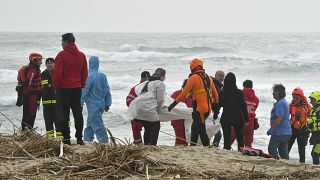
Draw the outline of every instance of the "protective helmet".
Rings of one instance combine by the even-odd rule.
[[[29,61],[32,62],[36,62],[43,59],[42,55],[38,53],[31,53],[29,56]]]
[[[201,66],[199,67],[203,68],[203,61],[200,59],[196,58],[192,60],[190,64],[190,69],[192,72],[195,68]]]
[[[294,89],[292,93],[292,95],[300,95],[302,98],[304,95],[304,94],[303,90],[299,87],[298,87]]]
[[[309,97],[310,98],[314,98],[318,104],[319,102],[320,104],[320,92],[319,91],[315,91],[311,93]]]

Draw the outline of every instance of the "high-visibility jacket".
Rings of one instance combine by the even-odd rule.
[[[308,126],[308,130],[311,132],[320,132],[320,105],[316,105],[318,106],[313,107],[312,111],[307,122]]]
[[[42,104],[45,105],[49,105],[56,104],[56,98],[55,91],[52,85],[52,74],[50,74],[48,70],[46,70],[42,72],[41,77],[42,75],[41,83],[43,88],[42,89]]]

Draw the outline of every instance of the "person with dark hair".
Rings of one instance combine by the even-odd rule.
[[[87,65],[86,56],[79,50],[75,44],[75,39],[72,33],[62,34],[62,43],[63,51],[59,52],[59,53],[55,59],[55,67],[53,75],[53,86],[56,90],[57,105],[58,115],[59,127],[62,132],[64,138],[63,142],[66,144],[71,144],[70,139],[69,120],[70,108],[72,109],[73,117],[74,117],[76,132],[77,144],[83,145],[84,144],[82,139],[83,135],[83,119],[81,103],[81,91],[85,86],[88,74],[88,69]]]
[[[52,86],[52,78],[54,66],[54,59],[52,58],[47,58],[45,62],[46,68],[47,69],[43,71],[41,75],[42,93],[41,92],[42,97],[43,111],[43,115],[45,120],[45,124],[47,137],[54,137],[55,133],[57,139],[63,139],[63,137],[58,125],[57,121],[56,98],[55,91],[53,87]]]
[[[141,121],[137,119],[133,119],[132,121],[131,119],[131,125],[133,134],[134,144],[142,144],[141,130],[142,130],[143,125]],[[146,81],[148,81],[149,77],[150,77],[150,73],[147,71],[143,71],[141,74],[141,76],[140,83],[131,88],[131,89],[127,97],[126,98],[126,104],[129,108],[129,106],[134,99],[138,96],[135,91],[135,87],[142,83]]]
[[[245,80],[243,83],[243,90],[245,100],[247,105],[247,109],[249,118],[249,123],[244,126],[244,143],[245,147],[252,148],[253,138],[254,134],[255,126],[258,122],[255,112],[259,104],[259,100],[255,93],[253,89],[253,82],[250,80]],[[233,130],[231,139],[232,143],[233,143],[235,139],[235,135]]]
[[[235,130],[236,137],[238,144],[238,149],[244,146],[244,124],[248,124],[249,120],[247,108],[247,105],[244,98],[244,94],[241,90],[237,88],[236,81],[236,77],[234,73],[231,72],[226,75],[224,82],[224,86],[220,98],[220,104],[219,102],[220,107],[223,107],[223,112],[221,116],[221,123],[223,131],[224,143],[224,149],[231,150],[231,129],[233,126],[234,132]]]
[[[304,94],[303,90],[299,87],[298,87],[293,90],[292,95],[293,99],[289,105],[290,115],[290,122],[292,131],[292,135],[289,141],[288,147],[288,151],[290,154],[290,151],[296,139],[297,139],[298,148],[299,154],[299,162],[301,163],[305,163],[305,148],[307,144],[309,136],[309,133],[307,129],[307,123],[308,117],[310,114],[312,110],[312,105],[308,103],[307,99],[304,95]]]
[[[225,77],[225,75],[224,71],[220,70],[216,71],[214,79],[213,77],[211,77],[212,79],[218,94],[220,96],[223,86],[223,82]],[[221,130],[219,130],[215,135],[213,142],[213,146],[218,147],[221,140],[222,136]]]
[[[282,159],[289,159],[288,148],[288,143],[290,139],[292,133],[291,130],[289,118],[290,114],[289,110],[289,106],[285,98],[286,95],[285,88],[282,84],[275,84],[273,87],[273,98],[277,101],[273,106],[271,113],[270,122],[271,128],[267,131],[267,135],[271,135],[271,136],[268,147],[268,153],[272,155],[273,157],[278,158],[279,158],[279,154]]]
[[[185,126],[184,122],[186,121],[183,119],[178,119],[176,120],[171,120],[171,124],[174,129],[176,137],[175,144],[176,146],[183,145],[188,145],[187,140],[186,142]],[[185,86],[187,82],[187,79],[185,79],[180,90],[175,91],[171,96],[171,98],[176,99],[181,93]],[[189,96],[184,102],[186,104],[188,108],[192,108],[192,97]]]
[[[190,69],[191,73],[184,89],[172,104],[168,108],[169,113],[179,102],[185,101],[187,97],[191,94],[193,101],[193,109],[192,118],[193,120],[191,128],[191,146],[195,146],[197,144],[199,135],[203,146],[210,146],[210,140],[206,131],[205,121],[210,114],[213,109],[214,113],[214,119],[218,119],[218,112],[217,105],[219,102],[219,98],[216,89],[212,80],[205,72],[203,68],[203,60],[195,58],[191,61],[190,65]]]
[[[160,122],[159,113],[164,103],[165,99],[165,93],[166,87],[163,82],[166,77],[166,72],[163,68],[159,68],[155,70],[153,75],[149,77],[149,81],[140,84],[135,87],[135,93],[139,96],[130,103],[129,108],[129,114],[131,111],[135,119],[139,119],[143,124],[144,130],[144,136],[143,140],[145,145],[157,145],[158,138],[160,129]]]

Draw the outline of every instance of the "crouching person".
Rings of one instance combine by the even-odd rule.
[[[85,88],[82,91],[82,95],[81,102],[82,106],[85,102],[88,110],[87,126],[84,131],[84,141],[93,141],[95,133],[97,140],[101,143],[109,143],[107,132],[103,122],[102,115],[104,111],[108,112],[112,102],[110,90],[106,76],[104,73],[98,71],[99,67],[99,60],[97,56],[92,56],[89,60],[89,73]]]

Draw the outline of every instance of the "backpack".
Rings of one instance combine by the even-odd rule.
[[[19,107],[23,105],[23,86],[25,86],[27,84],[26,79],[27,74],[29,70],[30,69],[28,65],[24,65],[26,66],[22,66],[18,71],[18,75],[17,77],[18,83],[15,89],[17,92],[17,97],[18,95],[16,105],[17,106]]]

